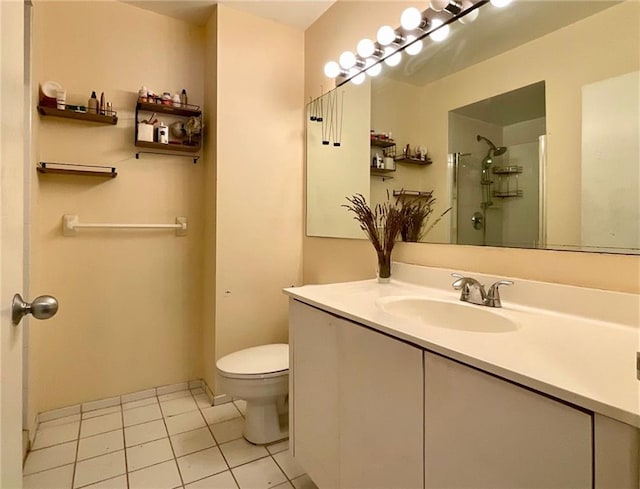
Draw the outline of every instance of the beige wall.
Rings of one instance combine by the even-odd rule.
[[[34,137],[32,171],[31,295],[54,294],[60,301],[59,313],[48,322],[31,321],[29,355],[30,419],[36,412],[198,377],[202,371],[201,325],[203,230],[203,164],[194,165],[190,159],[143,155],[139,161],[134,158],[134,112],[138,89],[143,83],[157,91],[187,89],[191,103],[203,104],[204,29],[114,1],[94,2],[35,2],[33,31]],[[116,127],[36,115],[37,83],[54,79],[66,87],[68,103],[86,104],[91,91],[104,92],[120,116]],[[74,238],[61,236],[61,216],[66,213],[77,214],[83,222],[131,222],[172,223],[176,216],[188,217],[188,237],[179,238],[167,231],[82,231]],[[109,180],[83,176],[36,175],[35,164],[39,160],[117,166],[119,175]]]
[[[616,256],[581,253],[501,249],[439,245],[409,244],[400,243],[394,255],[395,260],[424,265],[429,265],[592,287],[635,292],[640,291],[640,258],[631,256]],[[371,16],[371,3],[349,2],[338,2],[306,32],[306,49],[305,68],[307,97],[314,95],[315,85],[328,83],[322,74],[323,65],[330,59],[335,59],[343,49],[353,49],[361,37],[373,37],[380,24],[387,23],[395,26],[399,24],[399,15],[404,5],[379,2]],[[375,265],[367,251],[371,246],[369,242],[304,237],[304,283],[358,279],[375,276]],[[491,95],[508,90],[505,85],[519,79],[519,86],[538,80],[528,80],[526,64],[530,62],[530,56],[524,56],[518,65],[520,69],[508,77],[494,75]],[[569,126],[579,131],[581,125],[566,114],[557,118],[557,126],[548,126],[548,131],[556,139],[563,137]],[[441,116],[433,119],[429,134],[437,141],[446,141],[447,118],[442,115],[447,111],[440,110]],[[469,85],[460,80],[461,86],[451,86],[452,76],[446,90],[459,95],[459,106],[474,101],[473,94],[469,94]],[[627,13],[621,16],[637,29],[634,1],[609,10],[622,9]],[[561,149],[556,145],[555,157],[565,161],[579,152],[579,145],[575,148],[571,144]],[[556,91],[547,94],[551,102],[567,96],[570,83],[560,85]],[[610,57],[610,64],[624,64],[618,53],[606,51],[597,55]],[[596,77],[589,66],[571,66],[571,70],[583,71],[584,77]],[[551,48],[561,49],[567,46],[561,33],[552,43]],[[434,158],[446,158],[446,145],[440,152],[434,147]],[[466,79],[476,79],[473,67],[468,70]],[[555,58],[548,63],[558,65],[562,60]],[[575,59],[566,54],[562,59]],[[432,88],[438,89],[436,81]]]
[[[202,349],[204,373],[203,377],[209,386],[213,387],[215,380],[215,351],[216,273],[216,255],[214,251],[216,247],[216,182],[217,113],[217,7],[207,22],[205,29],[205,56],[204,91],[205,105],[208,109],[204,115],[206,138],[204,142],[204,218],[205,222],[204,239],[203,294],[202,298],[203,322]]]
[[[301,275],[302,198],[303,124],[303,32],[220,5],[217,9],[218,78],[217,83],[217,164],[216,277],[215,344],[216,358],[236,350],[265,343],[287,341],[287,301],[280,289],[300,282]]]

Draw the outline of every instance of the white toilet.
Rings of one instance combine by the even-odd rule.
[[[277,441],[288,437],[288,429],[280,428],[279,415],[279,408],[288,393],[289,363],[289,344],[269,344],[237,351],[221,358],[216,363],[217,369],[219,390],[235,398],[246,400],[245,426],[243,433],[244,438],[254,444],[262,445]]]

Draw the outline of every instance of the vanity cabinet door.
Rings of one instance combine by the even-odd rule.
[[[336,319],[338,323],[339,373],[340,488],[391,489],[418,489],[423,487],[423,379],[422,350],[350,322]]]
[[[340,460],[339,456],[338,363],[337,331],[334,317],[290,299],[289,316],[290,369],[289,425],[290,429],[290,449],[294,457],[317,485],[321,488],[338,488]]]
[[[595,413],[595,423],[594,427],[595,439],[595,489],[638,489],[640,485],[640,430],[634,427]]]
[[[422,350],[356,324],[295,301],[290,300],[290,448],[294,457],[320,489],[423,489],[423,377]]]
[[[592,454],[591,415],[531,391],[431,353],[425,353],[425,488],[450,489],[458,488],[491,489],[523,489],[592,488]]]

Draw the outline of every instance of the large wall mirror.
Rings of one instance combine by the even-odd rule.
[[[452,23],[449,38],[440,44],[425,39],[423,51],[413,57],[403,53],[403,62],[392,68],[384,66],[381,74],[357,86],[349,81],[308,105],[307,140],[307,235],[364,239],[361,230],[342,205],[347,197],[360,192],[373,204],[386,199],[435,199],[430,219],[443,218],[419,240],[425,242],[629,253],[640,253],[640,1],[531,1],[517,0],[503,10],[484,5],[473,24]]]

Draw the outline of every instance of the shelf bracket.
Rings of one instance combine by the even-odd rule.
[[[198,155],[193,155],[175,154],[158,152],[148,151],[139,151],[135,153],[135,157],[136,159],[140,159],[140,155],[144,154],[148,154],[164,156],[180,157],[191,158],[193,159],[193,163],[196,164],[200,158],[200,156]]]

